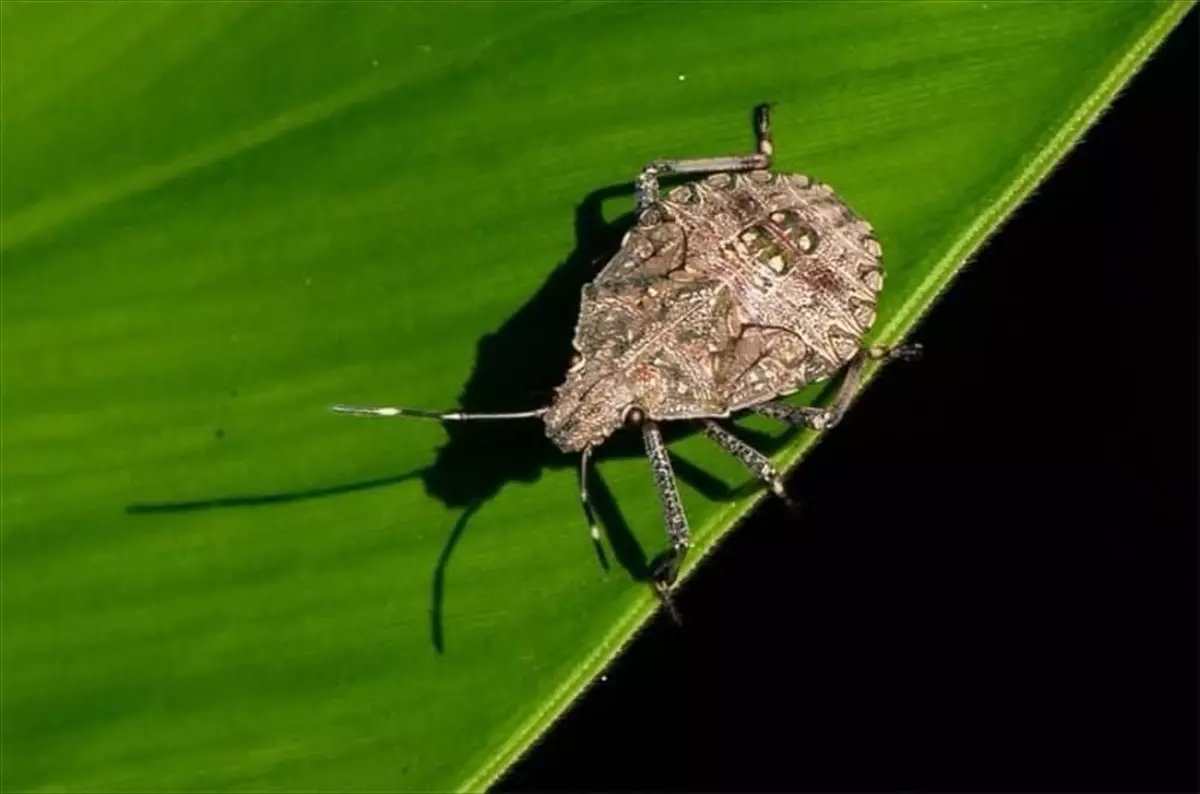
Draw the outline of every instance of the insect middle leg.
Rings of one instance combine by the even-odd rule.
[[[861,350],[849,363],[841,384],[828,409],[809,406],[793,406],[781,401],[765,402],[751,408],[753,412],[791,424],[819,430],[830,429],[840,422],[856,392],[866,363],[871,360],[912,360],[920,355],[921,348],[919,344],[891,347],[875,347]]]
[[[673,615],[674,611],[667,597],[667,592],[678,576],[680,566],[690,546],[690,532],[670,460],[660,431],[656,423],[646,420],[641,431],[662,507],[669,548],[659,559],[652,572],[656,588]]]
[[[657,201],[659,189],[658,177],[669,174],[708,173],[726,171],[746,171],[770,168],[774,149],[770,131],[770,103],[761,103],[754,108],[754,129],[756,141],[756,150],[753,154],[678,160],[658,160],[646,166],[637,179],[636,193],[638,209],[644,209]]]
[[[705,419],[701,421],[705,434],[742,463],[773,491],[772,492],[791,508],[796,508],[784,489],[783,480],[768,457],[761,453],[713,420]]]

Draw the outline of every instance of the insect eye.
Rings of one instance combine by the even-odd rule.
[[[652,206],[641,213],[637,221],[639,226],[644,227],[649,227],[657,225],[663,221],[662,212],[657,206]]]
[[[695,204],[698,200],[698,196],[695,186],[691,184],[685,184],[677,187],[670,191],[668,198],[674,201],[687,204]]]
[[[627,427],[640,427],[644,422],[646,418],[643,410],[636,406],[630,406],[623,411],[622,420]]]

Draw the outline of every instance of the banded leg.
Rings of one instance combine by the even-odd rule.
[[[819,431],[830,429],[840,422],[858,387],[866,363],[870,360],[913,360],[919,357],[922,349],[919,343],[901,346],[880,346],[861,350],[850,362],[840,386],[828,409],[809,406],[795,406],[779,401],[769,401],[750,408],[753,412],[791,424],[808,427]]]
[[[756,141],[756,150],[754,154],[680,160],[658,160],[646,166],[638,176],[636,192],[638,209],[645,209],[658,199],[658,178],[663,175],[672,174],[704,173],[727,171],[747,171],[769,168],[772,162],[773,146],[770,130],[770,103],[761,103],[754,108],[754,129]]]
[[[923,352],[923,346],[919,343],[914,342],[906,345],[884,346],[875,346],[864,351],[869,358],[874,359],[913,361],[919,359]]]
[[[786,493],[782,479],[768,457],[761,453],[713,420],[705,418],[702,422],[705,434],[741,462],[763,482],[790,508],[794,510],[795,505]]]
[[[781,401],[770,401],[753,406],[750,410],[755,413],[798,427],[805,427],[819,431],[827,427],[831,412],[827,409],[809,406],[794,406]]]
[[[678,622],[678,616],[668,596],[671,585],[675,582],[683,559],[690,545],[690,535],[687,519],[679,494],[671,462],[660,431],[656,423],[646,420],[642,429],[644,442],[663,511],[666,532],[670,546],[652,570],[655,587],[674,619]]]

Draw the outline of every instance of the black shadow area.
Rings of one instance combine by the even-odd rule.
[[[587,195],[575,209],[576,248],[554,270],[535,295],[498,329],[479,340],[475,366],[456,404],[464,411],[485,413],[526,410],[549,404],[569,364],[581,290],[617,250],[622,237],[634,220],[631,212],[609,222],[604,219],[604,202],[633,193],[632,182],[598,189]],[[423,476],[428,492],[448,506],[463,510],[435,566],[431,603],[431,637],[438,652],[446,650],[442,612],[445,596],[443,585],[446,569],[471,517],[510,481],[536,482],[547,468],[579,465],[577,457],[565,455],[550,443],[539,420],[445,423],[448,438]],[[595,468],[589,476],[593,503],[618,561],[635,579],[646,579],[648,562]],[[639,453],[627,438],[618,438],[602,449],[598,459]],[[582,509],[578,529],[581,540],[587,537]],[[608,566],[602,551],[600,563]]]
[[[1061,166],[962,273],[917,331],[926,353],[919,363],[890,365],[796,471],[788,488],[805,506],[798,520],[768,501],[687,582],[677,597],[684,625],[654,619],[546,736],[496,784],[494,791],[1198,792],[1197,482],[1200,339],[1197,163],[1200,12],[1194,8]]]
[[[634,184],[625,183],[594,190],[577,205],[574,219],[576,246],[528,302],[495,331],[480,339],[475,365],[455,407],[470,412],[499,412],[524,410],[548,404],[568,365],[582,287],[596,275],[601,265],[615,254],[626,231],[633,225],[634,213],[626,213],[610,222],[605,220],[603,209],[606,201],[633,194]],[[461,512],[435,563],[431,584],[431,642],[440,654],[446,649],[443,616],[445,573],[471,518],[510,481],[536,482],[548,467],[578,466],[578,457],[564,455],[547,440],[540,420],[451,422],[444,424],[448,437],[430,466],[407,473],[287,492],[223,495],[188,501],[129,504],[125,511],[133,515],[264,506],[320,498],[394,485],[420,476],[429,494]],[[650,565],[595,467],[590,474],[591,498],[616,560],[637,581],[647,580]],[[676,457],[676,473],[711,499],[728,499],[738,493],[686,460]],[[596,454],[596,460],[644,454],[637,434],[619,432]],[[663,430],[669,441],[695,430],[676,422]],[[582,508],[578,528],[581,539],[587,538]],[[772,452],[782,440],[765,441],[763,451]],[[600,564],[609,565],[599,545]]]

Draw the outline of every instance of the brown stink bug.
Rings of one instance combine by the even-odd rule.
[[[773,174],[768,103],[754,108],[755,154],[655,162],[642,169],[636,190],[639,217],[618,251],[584,290],[574,339],[575,357],[551,405],[526,412],[495,414],[426,411],[392,406],[332,406],[335,412],[360,415],[424,417],[444,421],[541,418],[547,435],[564,452],[579,452],[582,505],[598,538],[586,486],[590,453],[622,425],[640,429],[662,504],[670,547],[654,567],[654,585],[669,609],[668,594],[690,543],[688,524],[658,423],[679,420],[696,421],[710,438],[740,460],[777,495],[786,499],[780,476],[769,460],[714,420],[745,410],[821,431],[838,423],[857,386],[865,362],[871,358],[907,356],[916,348],[864,349],[861,342],[875,320],[877,296],[883,285],[880,247],[869,224],[854,214],[827,186],[800,174]],[[777,399],[827,378],[844,366],[848,371],[829,408],[792,406]],[[659,194],[660,175],[710,174]]]

